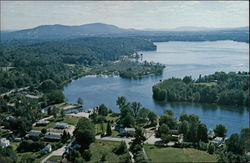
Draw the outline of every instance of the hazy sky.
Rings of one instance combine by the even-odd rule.
[[[182,2],[178,1],[157,2],[131,1],[77,1],[73,2],[59,1],[22,1],[1,1],[1,30],[12,29],[21,29],[30,28],[41,25],[53,24],[76,25],[98,22],[106,23],[116,25],[120,27],[127,28],[146,29],[144,28],[167,29],[185,26],[208,27],[233,27],[248,26],[249,12],[248,1],[239,2],[235,1],[226,2],[224,1],[186,1]]]

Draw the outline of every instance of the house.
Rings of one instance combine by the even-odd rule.
[[[8,147],[10,145],[10,141],[5,138],[2,138],[0,141],[0,146],[3,148]]]
[[[133,135],[135,134],[135,128],[125,128],[125,132],[128,134]]]
[[[219,145],[223,143],[224,141],[225,140],[221,137],[216,137],[210,142],[213,143],[216,145]]]
[[[28,135],[30,137],[37,137],[41,135],[41,131],[35,130],[31,130]]]
[[[62,133],[51,132],[47,132],[45,136],[44,135],[44,139],[55,140],[60,140],[62,136]]]
[[[52,147],[49,143],[48,145],[43,148],[45,149],[43,149],[45,153],[50,153],[52,151]]]
[[[56,127],[54,128],[60,129],[64,129],[68,127],[68,124],[66,123],[57,122],[56,125]]]
[[[215,137],[215,133],[214,133],[213,129],[209,129],[208,133],[208,137],[210,140],[214,138]]]
[[[40,121],[36,122],[36,126],[45,126],[51,122],[44,120],[38,120]]]
[[[135,133],[135,128],[120,128],[119,131],[120,135],[132,135],[132,137]]]

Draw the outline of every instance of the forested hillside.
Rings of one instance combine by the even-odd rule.
[[[0,92],[5,92],[10,89],[33,85],[37,85],[45,80],[50,79],[54,80],[58,85],[62,82],[76,75],[80,74],[83,70],[82,66],[92,67],[96,65],[100,64],[104,61],[111,61],[118,60],[121,56],[130,55],[137,51],[146,50],[155,50],[156,46],[151,42],[146,40],[134,38],[83,38],[79,39],[43,42],[21,41],[17,41],[1,44],[0,67]]]
[[[167,102],[176,101],[200,102],[203,103],[216,103],[224,105],[235,105],[240,106],[248,104],[248,97],[249,93],[248,92],[249,74],[245,72],[240,72],[236,73],[232,72],[229,73],[219,72],[214,73],[214,74],[202,77],[200,76],[198,80],[194,80],[189,76],[184,77],[183,79],[173,78],[165,80],[153,86],[153,99],[160,101],[169,101]]]

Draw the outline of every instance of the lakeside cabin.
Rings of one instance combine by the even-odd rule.
[[[210,142],[212,143],[218,146],[219,146],[224,143],[224,139],[221,137],[216,137]]]

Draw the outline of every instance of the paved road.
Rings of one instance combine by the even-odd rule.
[[[3,96],[12,94],[12,93],[21,91],[29,89],[29,86],[25,87],[17,89],[10,90],[9,92],[4,93],[0,94],[0,96]]]
[[[41,161],[41,163],[45,163],[50,157],[55,155],[56,156],[62,156],[65,151],[66,144],[65,146],[64,144],[64,146],[56,150],[51,153]],[[71,133],[69,134],[72,135],[73,135],[73,131],[75,130],[75,126],[71,125],[69,125],[69,129],[68,127],[67,132]]]
[[[52,156],[55,156],[53,155],[58,156],[62,156],[65,151],[66,144],[65,146],[64,144],[64,146],[56,150],[51,153],[41,161],[41,163],[45,163],[47,160],[48,159]]]
[[[50,117],[45,117],[45,118],[38,120],[40,121],[44,121],[49,119],[53,117],[54,116],[48,116]],[[33,126],[37,125],[36,124],[36,122],[31,125]]]

